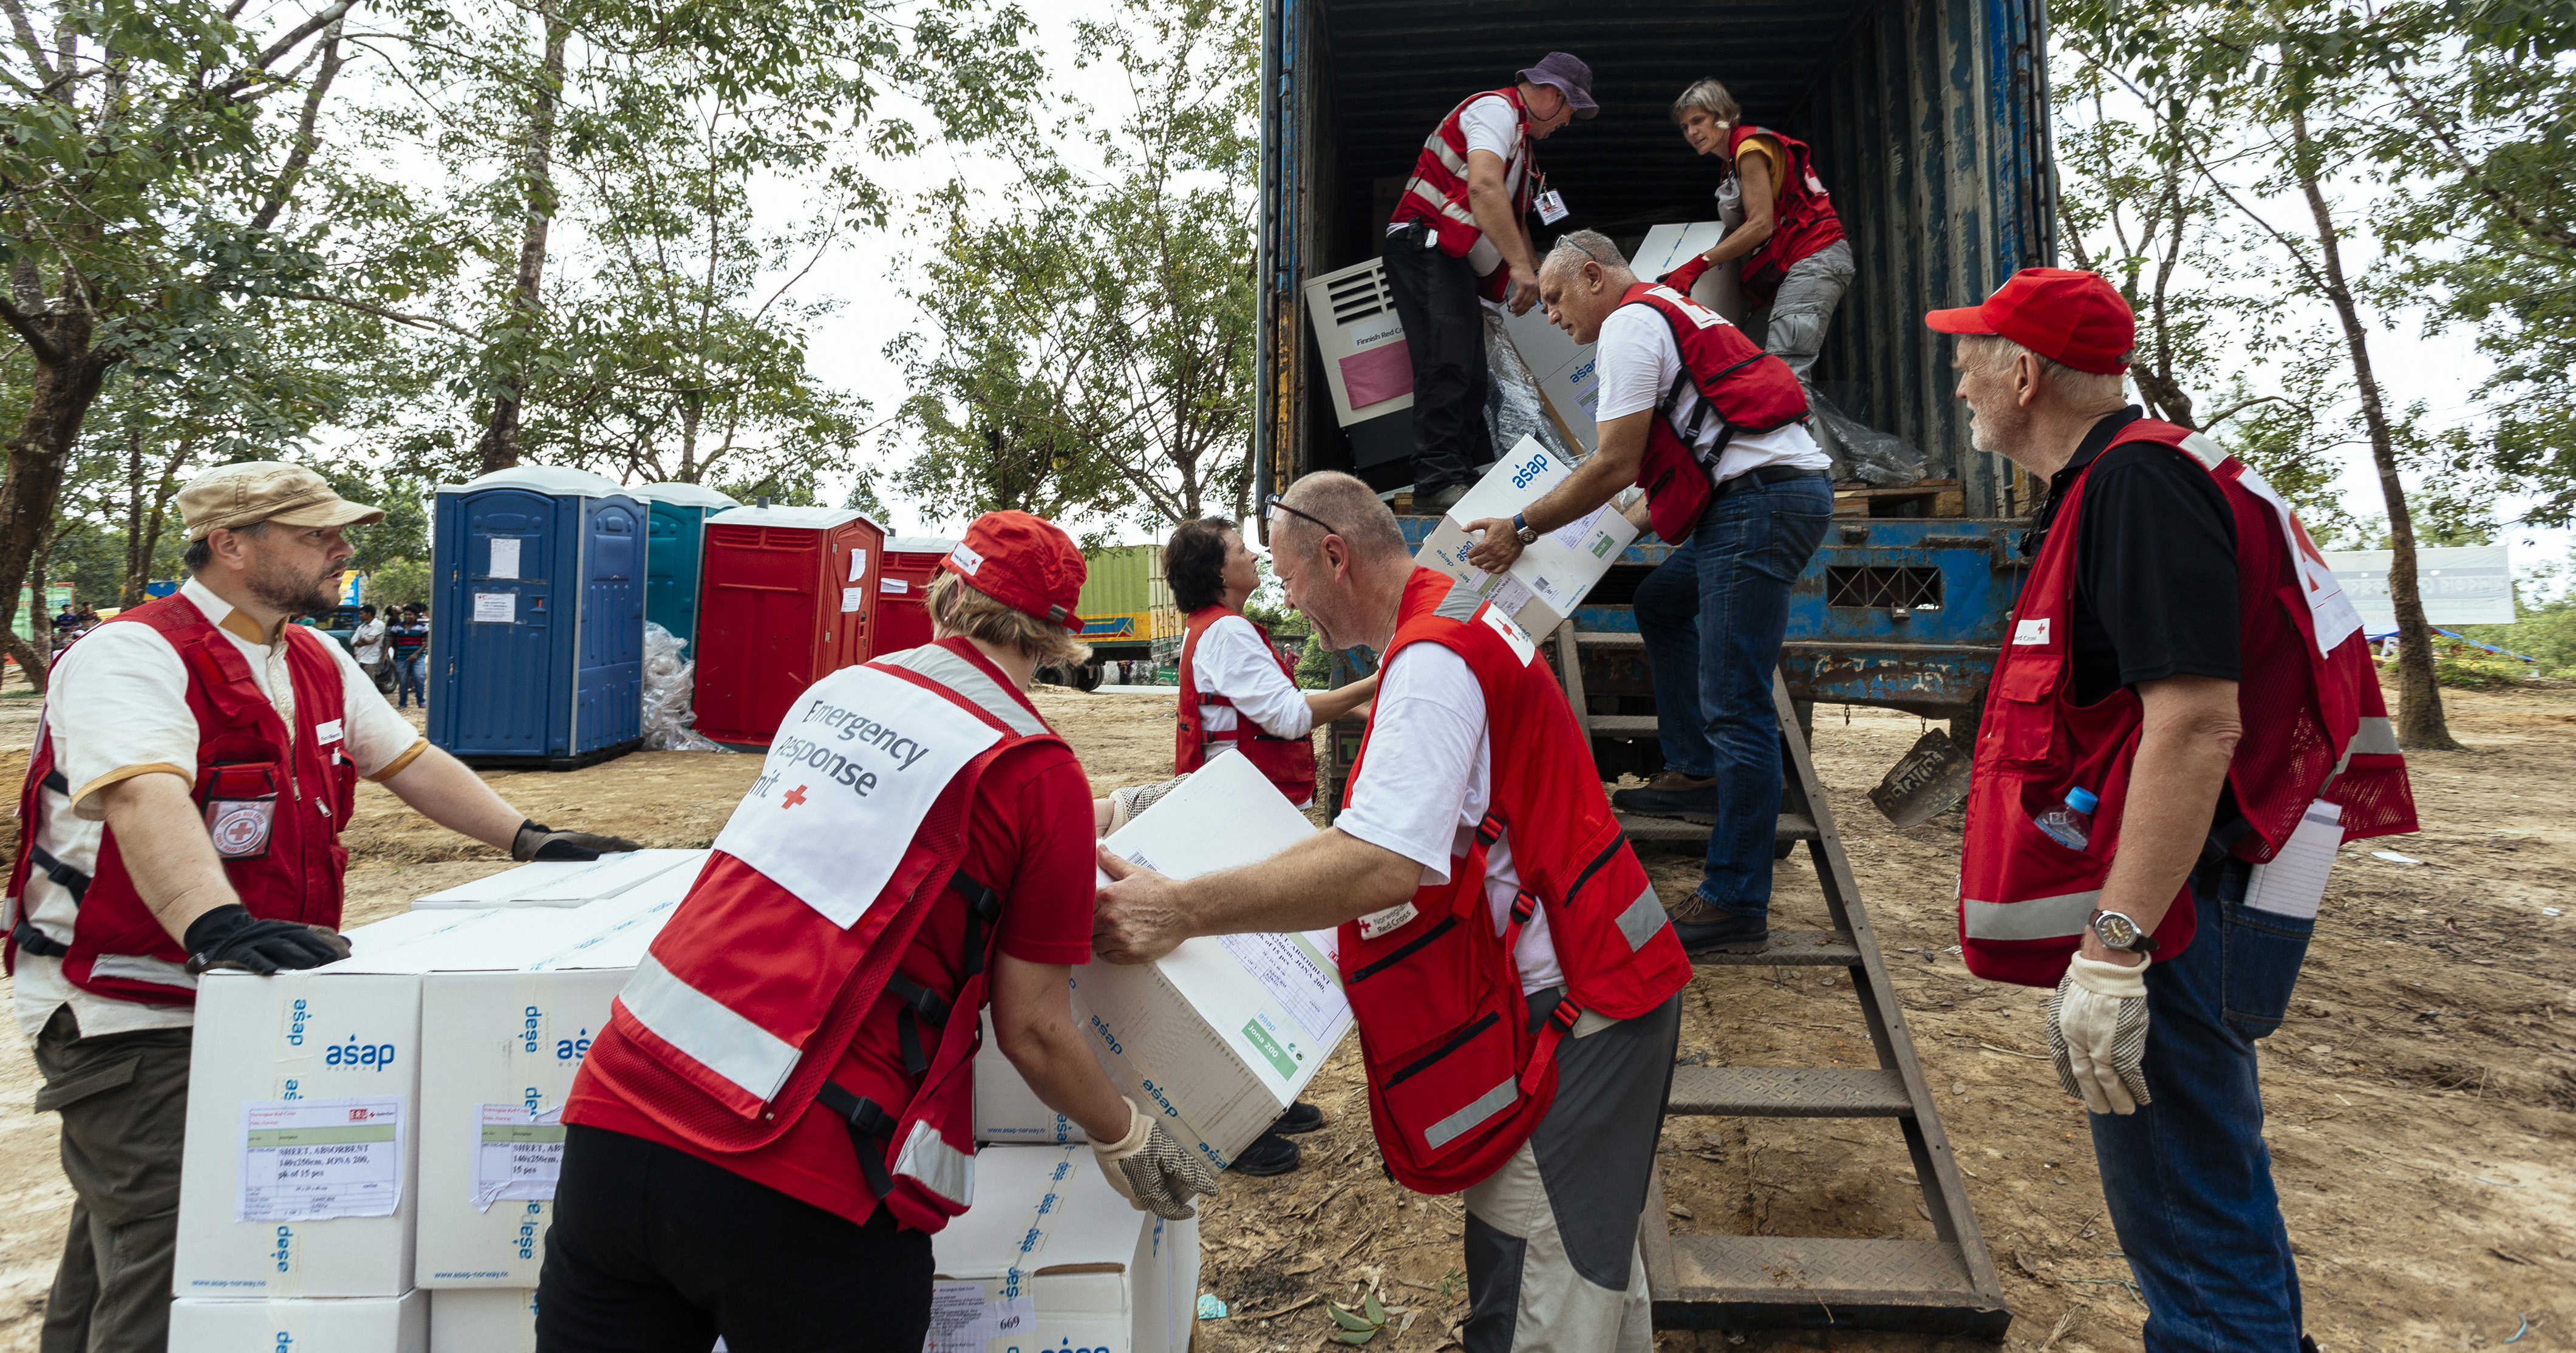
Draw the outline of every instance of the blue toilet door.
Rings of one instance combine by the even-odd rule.
[[[559,499],[519,489],[493,489],[459,497],[462,518],[458,555],[441,561],[445,574],[431,657],[444,692],[452,695],[438,722],[449,731],[453,753],[488,755],[545,755],[549,750],[549,724],[560,727],[558,673],[553,626],[566,621],[556,594]]]
[[[576,754],[640,738],[642,653],[648,538],[646,516],[640,505],[622,498],[582,499],[584,540],[580,623],[571,751]]]

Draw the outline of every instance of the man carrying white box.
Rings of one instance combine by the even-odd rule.
[[[1306,476],[1272,504],[1273,566],[1324,644],[1367,644],[1385,653],[1377,703],[1344,810],[1333,826],[1256,865],[1174,881],[1101,850],[1101,867],[1118,880],[1100,892],[1097,950],[1114,962],[1151,962],[1193,936],[1339,929],[1336,957],[1362,1044],[1375,1135],[1392,1176],[1417,1192],[1466,1194],[1470,1352],[1646,1353],[1653,1335],[1638,1230],[1691,967],[1593,775],[1586,740],[1525,631],[1463,584],[1415,564],[1390,512],[1359,479],[1328,472]]]
[[[931,1235],[974,1202],[973,1060],[988,989],[1000,1047],[1039,1099],[1083,1128],[1112,1187],[1166,1219],[1195,1216],[1189,1197],[1213,1191],[1213,1172],[1116,1091],[1074,1020],[1069,970],[1089,959],[1093,893],[1091,800],[1082,767],[1023,695],[1039,663],[1084,661],[1076,604],[1087,569],[1060,529],[1022,512],[979,517],[948,557],[929,597],[935,642],[832,673],[800,695],[704,869],[615,1002],[565,1105],[566,1145],[537,1297],[539,1348],[547,1353],[702,1353],[719,1334],[740,1353],[818,1349],[919,1353],[933,1316]]]
[[[1657,700],[1664,771],[1651,785],[1612,796],[1620,809],[1713,823],[1701,885],[1673,912],[1677,931],[1687,949],[1757,950],[1765,944],[1782,770],[1771,683],[1785,634],[1790,589],[1821,541],[1833,509],[1828,459],[1806,432],[1807,399],[1790,367],[1675,288],[1639,281],[1610,240],[1594,231],[1575,231],[1561,239],[1540,268],[1540,288],[1551,318],[1579,341],[1599,343],[1599,451],[1560,486],[1511,519],[1469,522],[1483,537],[1468,562],[1495,574],[1510,568],[1527,542],[1593,512],[1632,482],[1647,491],[1653,526],[1673,552],[1637,590],[1636,612]]]
[[[345,650],[288,617],[331,609],[340,570],[353,552],[344,528],[381,520],[381,510],[343,500],[320,475],[296,465],[258,461],[212,470],[180,491],[189,579],[176,594],[133,609],[89,633],[57,661],[20,800],[21,834],[4,910],[16,1013],[45,1081],[35,1108],[62,1115],[61,1159],[76,1197],[64,1254],[46,1305],[45,1349],[159,1350],[168,1326],[197,977],[211,967],[272,973],[321,965],[350,952],[338,934],[347,853],[339,848],[361,777],[378,782],[437,823],[525,859],[586,858],[633,843],[533,825],[454,758],[419,739]]]

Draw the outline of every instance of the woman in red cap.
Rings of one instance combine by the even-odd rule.
[[[551,1353],[702,1353],[720,1334],[736,1353],[824,1349],[919,1353],[931,1318],[933,1232],[967,1209],[973,1189],[972,1066],[987,998],[1000,1047],[1041,1100],[1085,1129],[1108,1181],[1141,1209],[1187,1218],[1192,1195],[1213,1192],[1213,1172],[1114,1089],[1080,1036],[1070,1005],[1069,968],[1090,958],[1094,872],[1090,795],[1082,767],[1023,694],[1041,663],[1084,661],[1075,607],[1086,565],[1060,529],[1021,512],[996,512],[973,523],[929,593],[935,642],[830,674],[801,695],[692,889],[620,995],[567,1100],[565,1157],[538,1295],[538,1347]]]

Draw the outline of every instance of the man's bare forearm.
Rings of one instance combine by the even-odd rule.
[[[1377,686],[1377,677],[1374,673],[1366,678],[1329,691],[1307,693],[1304,698],[1314,723],[1329,723],[1373,701]]]
[[[526,815],[510,805],[469,768],[441,748],[428,748],[384,785],[398,797],[435,822],[461,834],[508,852]]]
[[[2132,766],[2118,852],[2102,891],[2101,908],[2125,914],[2150,932],[2160,923],[2199,859],[2239,736],[2234,682],[2202,677],[2175,677],[2141,685],[2146,714],[2139,750]],[[2109,956],[2089,930],[2084,939],[2086,957]]]
[[[1485,238],[1493,243],[1508,266],[1534,272],[1536,265],[1531,248],[1508,194],[1499,182],[1491,184],[1471,181],[1469,193],[1471,209]]]
[[[207,832],[189,783],[170,773],[149,773],[120,781],[97,791],[122,861],[140,896],[167,933],[182,942],[190,924],[210,911],[239,901]]]
[[[1599,450],[1577,467],[1567,479],[1522,511],[1523,520],[1532,528],[1543,533],[1571,523],[1601,507],[1634,482],[1649,428],[1644,420],[1654,417],[1652,410],[1603,423],[1600,429]]]

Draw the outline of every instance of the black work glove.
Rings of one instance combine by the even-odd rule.
[[[327,928],[280,920],[254,919],[242,905],[234,904],[218,907],[192,921],[181,940],[190,955],[185,966],[190,974],[201,974],[211,969],[229,968],[266,976],[280,971],[313,968],[348,957],[352,947],[345,937]]]
[[[557,831],[531,820],[523,820],[512,845],[512,858],[520,862],[543,861],[589,861],[607,853],[628,852],[643,849],[638,843],[619,837],[571,831]]]

